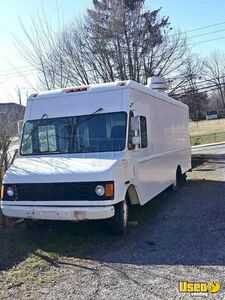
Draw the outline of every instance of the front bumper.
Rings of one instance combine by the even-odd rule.
[[[105,219],[110,218],[114,216],[115,212],[114,206],[96,207],[44,207],[38,206],[34,207],[12,206],[7,206],[3,205],[1,207],[3,215],[10,217],[23,218],[38,220],[68,220],[73,221],[88,220],[92,220]]]

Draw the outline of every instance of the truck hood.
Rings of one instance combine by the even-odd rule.
[[[15,161],[13,165],[9,168],[4,177],[4,183],[34,183],[57,182],[70,182],[93,181],[101,181],[112,180],[112,174],[114,167],[121,163],[116,159],[83,158],[65,157],[28,157],[24,158],[18,157]]]

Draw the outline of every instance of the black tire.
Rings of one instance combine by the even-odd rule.
[[[115,205],[115,213],[114,217],[109,220],[110,229],[112,233],[112,234],[121,236],[125,234],[127,230],[128,218],[128,208],[127,201],[125,200]]]
[[[181,168],[179,167],[178,166],[176,173],[176,180],[171,186],[171,190],[173,191],[177,191],[179,187],[183,186],[186,182],[186,174],[182,174]]]
[[[181,185],[185,185],[187,182],[187,176],[185,172],[183,175],[182,173],[181,184]]]

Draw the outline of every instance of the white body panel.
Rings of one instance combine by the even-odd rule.
[[[188,111],[185,107],[181,107],[164,100],[160,100],[160,96],[154,96],[138,91],[132,89],[129,93],[129,97],[134,103],[133,108],[138,116],[139,115],[146,116],[147,120],[148,143],[148,147],[146,148],[135,150],[130,153],[130,161],[134,163],[136,172],[135,175],[136,184],[138,187],[140,198],[140,203],[144,204],[170,185],[175,181],[177,166],[181,165],[182,173],[184,173],[191,168],[191,153],[189,136],[188,131]]]
[[[191,168],[191,151],[188,130],[188,122],[189,118],[187,106],[164,95],[134,82],[130,81],[121,86],[115,83],[90,86],[87,91],[66,94],[64,90],[48,92],[29,99],[25,115],[25,121],[39,119],[45,114],[52,118],[71,116],[88,115],[102,107],[104,113],[125,111],[129,117],[130,109],[136,115],[146,116],[147,121],[148,147],[128,151],[127,145],[124,151],[95,153],[42,155],[18,157],[5,175],[4,184],[36,183],[79,182],[114,181],[115,192],[113,200],[95,201],[64,201],[45,201],[44,197],[39,201],[2,201],[2,208],[5,215],[14,217],[35,218],[59,219],[57,213],[60,213],[60,219],[68,219],[74,220],[74,212],[80,207],[93,208],[96,213],[88,213],[87,219],[107,218],[113,216],[114,212],[113,205],[124,200],[129,186],[133,185],[137,193],[141,205],[145,204],[175,181],[177,167],[180,166],[183,174]],[[44,206],[50,207],[48,215]],[[33,217],[29,212],[35,211]],[[108,209],[102,211],[104,207]]]

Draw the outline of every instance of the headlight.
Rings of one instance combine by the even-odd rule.
[[[15,192],[13,188],[12,187],[8,187],[6,191],[6,193],[9,197],[13,197],[15,194]]]
[[[104,186],[100,185],[97,185],[95,189],[96,194],[99,196],[103,196],[105,194],[105,190]]]

